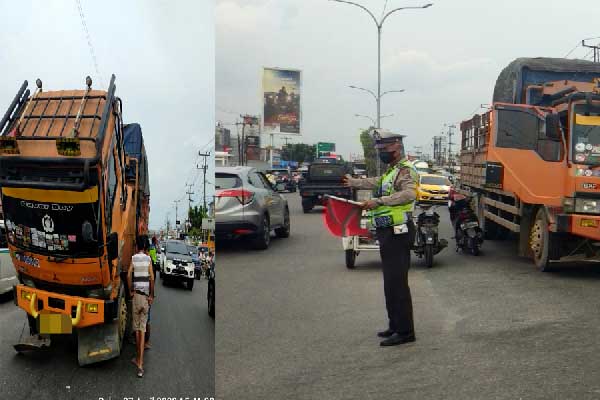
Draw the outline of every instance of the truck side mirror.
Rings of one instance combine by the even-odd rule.
[[[562,136],[561,134],[560,121],[558,114],[547,114],[545,118],[545,127],[546,125],[545,134],[545,138],[551,140],[560,141]]]
[[[115,232],[113,232],[108,235],[107,242],[107,255],[110,262],[118,257],[118,234]]]

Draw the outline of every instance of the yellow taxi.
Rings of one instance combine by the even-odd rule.
[[[451,184],[451,182],[444,176],[432,174],[419,174],[419,180],[417,184],[417,202],[447,203],[448,199],[448,194]]]

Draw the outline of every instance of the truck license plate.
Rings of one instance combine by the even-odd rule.
[[[44,313],[39,315],[38,319],[39,329],[40,334],[72,334],[72,326],[71,319],[67,314]]]

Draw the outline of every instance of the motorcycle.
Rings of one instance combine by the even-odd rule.
[[[431,268],[433,265],[433,257],[444,249],[448,244],[447,240],[438,238],[438,227],[440,218],[439,214],[435,211],[435,207],[428,205],[419,205],[422,211],[416,218],[416,226],[415,243],[413,246],[413,250],[420,259],[424,257],[427,268]]]
[[[455,194],[449,201],[449,205],[450,219],[455,233],[456,247],[456,251],[467,251],[476,257],[479,254],[481,245],[483,244],[483,233],[480,227],[478,219],[475,213],[470,206],[470,197],[458,196]]]

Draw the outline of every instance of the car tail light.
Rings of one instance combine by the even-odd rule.
[[[228,189],[217,192],[216,197],[235,197],[243,205],[249,204],[253,201],[254,193],[244,189]]]

